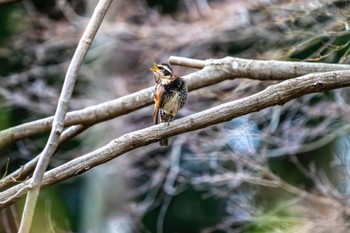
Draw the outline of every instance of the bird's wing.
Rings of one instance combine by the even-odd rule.
[[[154,113],[153,121],[154,119],[154,125],[158,124],[159,122],[160,115],[159,113],[161,101],[164,91],[164,87],[162,85],[158,84],[156,86],[155,96],[155,100]]]

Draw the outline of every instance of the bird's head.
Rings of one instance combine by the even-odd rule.
[[[162,81],[171,81],[175,79],[177,79],[176,78],[173,73],[172,69],[170,65],[165,63],[159,64],[154,63],[154,67],[149,69],[155,74],[156,78],[160,79]]]

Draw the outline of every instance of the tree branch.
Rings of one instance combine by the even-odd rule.
[[[100,122],[115,118],[115,117],[129,113],[151,104],[153,102],[150,97],[155,88],[151,87],[123,97],[94,106],[89,107],[84,109],[68,113],[65,122],[65,127],[70,126],[71,127],[79,124],[86,127]],[[9,129],[0,132],[0,142],[10,143],[14,141],[22,139],[22,137],[26,137],[45,132],[51,129],[52,117],[42,119],[28,123]],[[220,73],[214,73],[203,70],[191,74],[186,77],[189,86],[189,90],[192,90],[207,86],[232,78],[228,74],[224,75]],[[35,165],[37,159],[34,159],[19,169],[0,180],[0,190],[6,188],[20,178],[23,177],[31,171]]]
[[[204,61],[188,58],[172,56],[168,59],[170,64],[195,68],[210,67],[217,67],[216,72],[226,73],[230,73],[237,78],[246,78],[263,81],[270,80],[285,80],[316,72],[324,72],[338,70],[350,70],[350,66],[341,64],[318,63],[304,62],[278,61],[274,60],[254,60],[232,57],[228,57],[221,59],[208,59]]]
[[[37,156],[31,160],[21,167],[10,174],[6,176],[0,180],[0,190],[3,190],[11,185],[20,181],[24,179],[34,170],[37,163],[39,159],[39,156]],[[59,139],[58,145],[61,145],[66,141],[72,138],[89,128],[91,126],[85,125],[73,125],[66,129],[65,130],[61,135]]]
[[[228,121],[236,117],[261,110],[276,105],[281,105],[291,100],[310,93],[321,92],[338,88],[350,86],[350,70],[344,71],[336,71],[321,73],[315,73],[292,79],[270,86],[263,90],[253,95],[237,100],[226,103],[192,115],[176,120],[169,125],[161,124],[153,126],[124,135],[112,141],[106,145],[94,151],[66,163],[45,173],[42,183],[43,186],[48,186],[85,172],[124,153],[139,147],[147,145],[159,140],[164,137],[168,137],[204,128],[216,124]],[[8,189],[0,193],[0,202],[5,204],[0,204],[1,209],[13,203],[18,199],[25,194],[27,190],[22,189],[32,181],[29,180]],[[17,192],[17,196],[13,197],[14,196]],[[6,202],[11,197],[12,199]]]
[[[259,80],[284,80],[315,72],[324,72],[336,70],[350,70],[350,65],[320,63],[292,62],[268,60],[269,61],[252,60],[229,57],[221,59],[209,59],[204,61],[186,58],[176,57],[172,56],[169,60],[171,64],[181,65],[198,68],[205,64],[203,69],[185,76],[184,77],[187,82],[190,91],[215,84],[227,80],[237,78],[247,78]],[[93,106],[88,107],[84,109],[67,113],[65,121],[65,127],[79,124],[86,125],[93,125],[137,110],[153,103],[150,96],[154,89],[151,87],[120,98]],[[46,118],[34,121],[0,131],[0,148],[15,142],[24,138],[40,134],[49,131],[52,126],[53,117]]]
[[[89,23],[77,47],[67,71],[55,115],[53,120],[51,132],[47,143],[44,149],[39,156],[38,162],[34,171],[33,177],[28,185],[29,189],[22,216],[22,218],[18,232],[23,233],[28,233],[30,230],[36,204],[40,189],[42,179],[51,158],[58,146],[59,140],[64,128],[64,122],[67,111],[79,70],[95,36],[110,5],[113,0],[100,0],[97,5]]]

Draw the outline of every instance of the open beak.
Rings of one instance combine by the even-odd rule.
[[[149,70],[156,73],[159,69],[159,68],[156,63],[154,63],[154,67],[153,68],[149,68]]]

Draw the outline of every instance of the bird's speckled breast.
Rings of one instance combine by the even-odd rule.
[[[166,112],[165,113],[169,114],[174,116],[180,109],[182,106],[180,104],[180,98],[179,93],[175,92],[174,91],[173,95],[169,96],[167,101],[165,103],[162,109]]]
[[[167,84],[164,84],[164,94],[163,94],[161,102],[160,107],[164,112],[173,116],[175,116],[178,111],[183,107],[186,101],[187,97],[187,87],[185,81],[180,78],[177,79]]]

